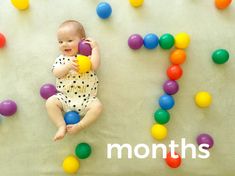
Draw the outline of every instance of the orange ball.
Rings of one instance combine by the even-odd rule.
[[[178,156],[178,158],[173,158],[170,151],[169,153],[168,151],[167,156],[165,160],[168,166],[172,168],[176,168],[180,166],[181,164],[181,156],[175,152],[174,155]]]
[[[215,0],[215,6],[219,9],[225,9],[226,8],[231,4],[232,0]]]
[[[173,51],[170,56],[170,60],[172,64],[176,64],[176,65],[184,63],[184,62],[186,58],[186,52],[184,50],[180,49],[177,49]]]
[[[182,76],[183,72],[183,71],[179,65],[171,65],[167,70],[167,74],[169,79],[173,80],[177,80]]]

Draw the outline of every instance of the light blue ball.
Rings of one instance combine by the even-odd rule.
[[[98,4],[96,10],[98,16],[103,19],[107,19],[111,14],[112,13],[112,9],[110,5],[111,4],[109,4],[105,2],[102,2]]]
[[[65,113],[64,118],[66,125],[73,124],[75,124],[79,122],[80,120],[80,115],[75,111],[70,111]]]
[[[162,95],[159,99],[159,104],[162,109],[167,110],[171,109],[174,105],[175,104],[174,99],[171,95],[166,94]]]
[[[157,35],[150,33],[151,34],[147,34],[144,38],[144,46],[148,49],[153,49],[157,47],[159,42],[159,39]]]

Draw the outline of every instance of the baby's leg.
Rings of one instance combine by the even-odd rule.
[[[79,123],[78,123],[74,125],[67,125],[67,131],[70,133],[76,133],[87,127],[91,124],[99,117],[101,113],[103,108],[101,102],[97,99],[93,101],[90,105],[88,110],[86,114]]]
[[[66,132],[66,126],[62,112],[63,107],[62,106],[61,102],[54,96],[48,98],[46,102],[46,106],[48,114],[50,118],[56,126],[57,126],[58,130],[53,139],[55,141],[61,139],[65,136]]]

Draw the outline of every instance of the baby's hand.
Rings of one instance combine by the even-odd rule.
[[[92,49],[93,49],[97,47],[98,47],[98,46],[97,42],[90,38],[86,38],[88,39],[85,39],[85,43],[91,44],[90,45]]]
[[[77,59],[75,58],[73,58],[72,61],[67,64],[67,66],[69,69],[70,70],[78,71],[79,69],[79,65],[77,63]]]

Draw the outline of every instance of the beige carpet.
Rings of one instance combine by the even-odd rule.
[[[213,1],[197,0],[145,0],[144,6],[138,9],[131,7],[127,0],[113,0],[107,1],[112,5],[113,13],[110,19],[104,21],[98,18],[95,11],[98,0],[31,0],[30,8],[26,11],[18,11],[11,5],[10,0],[0,0],[0,32],[4,33],[7,39],[7,46],[0,50],[0,100],[9,99],[15,100],[18,105],[18,113],[12,117],[5,119],[1,118],[0,125],[0,176],[59,176],[66,175],[61,168],[61,163],[67,155],[72,154],[77,144],[84,141],[92,146],[93,152],[90,158],[80,161],[81,167],[77,175],[86,176],[184,176],[188,175],[193,176],[232,176],[235,172],[235,144],[234,140],[235,134],[234,122],[235,104],[235,63],[235,32],[235,2],[226,11],[218,11],[214,6]],[[45,101],[39,95],[40,86],[45,83],[54,83],[55,79],[50,70],[52,64],[59,53],[57,48],[56,31],[59,24],[68,19],[79,20],[85,27],[88,35],[98,41],[101,51],[102,65],[98,73],[100,81],[99,96],[105,108],[102,117],[91,127],[74,136],[66,136],[64,140],[56,143],[51,141],[56,129],[48,119],[44,105]],[[196,144],[195,139],[198,134],[204,132],[211,134],[215,141],[215,145],[210,151],[211,157],[207,159],[193,159],[189,157],[183,160],[181,167],[175,170],[170,169],[160,156],[156,159],[152,159],[150,155],[147,159],[129,159],[125,156],[120,160],[115,158],[107,160],[106,151],[108,143],[128,143],[132,146],[142,143],[150,145],[157,142],[150,135],[150,128],[154,122],[152,113],[159,107],[155,102],[163,92],[161,88],[163,82],[167,79],[165,71],[169,63],[168,59],[169,51],[165,51],[160,48],[150,51],[143,48],[138,51],[131,51],[127,45],[127,38],[134,33],[139,33],[143,36],[148,33],[154,33],[161,35],[168,32],[174,35],[183,31],[189,33],[191,37],[191,44],[187,51],[188,56],[187,61],[183,66],[184,76],[179,80],[180,88],[179,94],[175,95],[176,105],[170,112],[172,117],[171,121],[166,125],[169,133],[167,139],[159,142],[168,145],[171,139],[179,143],[182,138],[186,138],[187,142]],[[211,107],[207,109],[199,109],[194,103],[193,97],[196,92],[201,90],[209,91],[213,96],[213,102]],[[225,65],[215,65],[211,60],[210,55],[216,48],[225,48],[230,52],[231,58]]]

